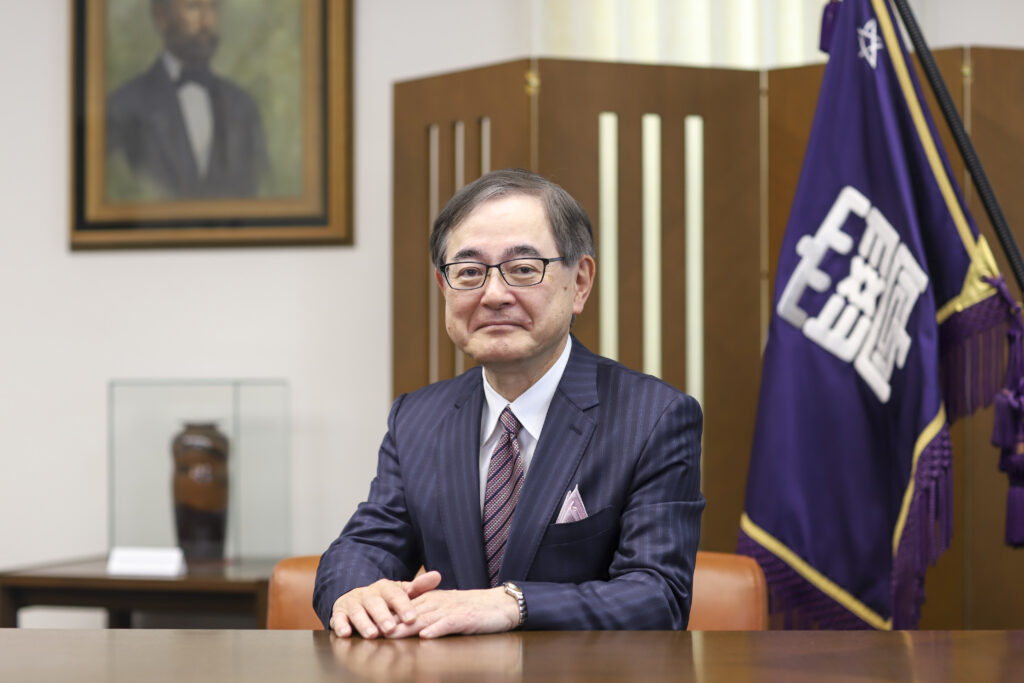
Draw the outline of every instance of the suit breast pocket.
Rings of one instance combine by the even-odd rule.
[[[538,549],[533,565],[528,576],[528,580],[578,583],[590,580],[607,580],[611,560],[618,543],[619,516],[616,509],[609,507],[601,510],[581,521],[561,524],[553,524],[548,527]]]

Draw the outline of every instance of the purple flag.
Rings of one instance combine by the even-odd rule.
[[[952,502],[949,421],[989,402],[1005,380],[1008,328],[1019,330],[1019,318],[985,242],[965,208],[886,0],[844,0],[839,7],[813,126],[779,261],[757,421],[738,550],[759,560],[769,580],[772,614],[788,628],[914,628],[919,620],[925,570],[950,543]]]

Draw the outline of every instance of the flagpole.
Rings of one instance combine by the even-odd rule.
[[[907,0],[893,0],[910,37],[923,69],[977,190],[1016,280],[1020,290],[1024,293],[1024,263],[1019,250],[971,141],[966,132],[930,50],[925,41]]]

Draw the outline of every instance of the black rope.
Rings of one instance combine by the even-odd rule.
[[[1022,257],[971,141],[966,132],[930,50],[927,45],[913,14],[906,0],[892,0],[895,4],[945,119],[969,172],[987,214],[994,228],[1002,249],[1008,260],[1019,289],[1024,293],[1024,261]]]

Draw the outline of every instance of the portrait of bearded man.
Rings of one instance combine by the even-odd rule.
[[[210,67],[220,41],[221,0],[150,0],[151,19],[163,42],[163,49],[148,68],[116,88],[106,100],[106,152],[108,165],[125,167],[158,199],[243,198],[257,196],[269,169],[267,147],[261,115],[253,98],[246,90]],[[128,197],[107,197],[111,199],[132,199]]]

